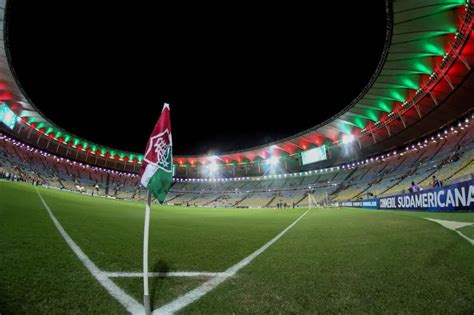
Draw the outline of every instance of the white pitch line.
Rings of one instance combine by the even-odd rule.
[[[444,220],[429,218],[424,218],[426,219],[437,223],[448,229],[455,231],[460,228],[468,226],[474,225],[474,223],[470,222],[462,222],[454,221]]]
[[[457,230],[456,231],[460,236],[466,240],[472,245],[474,246],[474,239],[472,239],[461,232]]]
[[[144,314],[144,307],[134,299],[128,295],[106,276],[106,274],[99,269],[70,237],[56,218],[38,190],[37,193],[49,215],[54,224],[63,238],[72,250],[87,269],[94,277],[109,293],[113,297],[125,307],[132,314]]]
[[[251,254],[236,264],[229,268],[223,273],[211,279],[194,289],[171,302],[153,311],[153,315],[172,314],[179,311],[188,305],[196,301],[225,281],[236,274],[241,269],[246,266],[278,240],[310,211],[308,210],[291,224],[271,240]]]
[[[224,272],[148,272],[149,277],[213,277],[225,274]],[[108,277],[126,277],[124,278],[138,277],[143,278],[143,272],[103,272]]]
[[[457,229],[468,226],[473,226],[474,224],[474,223],[470,222],[462,222],[443,220],[428,218],[424,218],[430,221],[435,222],[448,229],[454,231],[459,235],[466,240],[472,245],[474,246],[474,239],[472,239]]]

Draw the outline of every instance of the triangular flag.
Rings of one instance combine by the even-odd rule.
[[[160,203],[163,203],[170,187],[172,183],[173,171],[172,139],[170,117],[170,111],[169,104],[165,103],[162,110],[160,117],[154,128],[149,140],[147,146],[142,163],[141,178],[141,184],[148,189],[148,191],[152,193]]]

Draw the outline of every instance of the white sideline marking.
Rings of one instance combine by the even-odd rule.
[[[188,305],[199,299],[225,281],[230,277],[234,276],[237,272],[248,264],[272,245],[305,216],[309,211],[309,209],[291,224],[271,240],[251,254],[236,264],[226,270],[226,271],[211,279],[194,289],[171,302],[153,311],[153,315],[172,314],[182,309]]]
[[[107,277],[105,273],[100,270],[86,255],[80,248],[71,238],[64,229],[56,218],[38,190],[36,191],[54,224],[63,238],[79,259],[88,270],[95,278],[109,293],[113,297],[125,307],[131,314],[144,314],[144,307],[134,299],[128,295]]]
[[[461,232],[456,230],[456,231],[459,235],[465,239],[474,246],[474,239],[472,239],[467,236]]]
[[[224,274],[224,272],[148,272],[149,277],[213,277],[218,276]],[[108,277],[126,277],[124,278],[133,277],[143,277],[143,272],[103,272]]]
[[[474,223],[465,222],[461,222],[444,220],[435,219],[429,218],[424,218],[430,221],[435,222],[448,229],[454,231],[474,246],[474,239],[472,239],[461,232],[458,229],[466,226],[470,226],[474,225]]]
[[[426,219],[437,223],[451,230],[456,230],[463,227],[467,226],[474,225],[474,223],[466,222],[461,222],[444,220],[428,218],[424,218]]]

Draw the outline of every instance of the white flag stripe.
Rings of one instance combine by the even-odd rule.
[[[150,164],[149,163],[146,167],[144,172],[141,178],[141,184],[145,187],[147,187],[150,180],[155,173],[158,169],[156,165]]]

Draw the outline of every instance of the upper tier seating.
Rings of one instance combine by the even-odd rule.
[[[319,203],[354,200],[374,196],[386,196],[406,192],[413,181],[424,189],[431,188],[433,174],[445,184],[449,184],[472,177],[474,170],[474,134],[473,125],[461,130],[457,130],[425,142],[410,147],[396,155],[382,158],[351,168],[335,168],[302,176],[287,174],[279,176],[252,178],[246,180],[204,181],[175,181],[166,199],[167,204],[212,207],[275,207],[283,203],[290,207],[308,205],[308,191],[311,191],[315,201]],[[145,189],[139,184],[139,176],[115,171],[108,171],[71,161],[38,151],[23,144],[1,137],[0,142],[0,177],[5,177],[82,193],[132,200],[144,200],[146,195]]]

